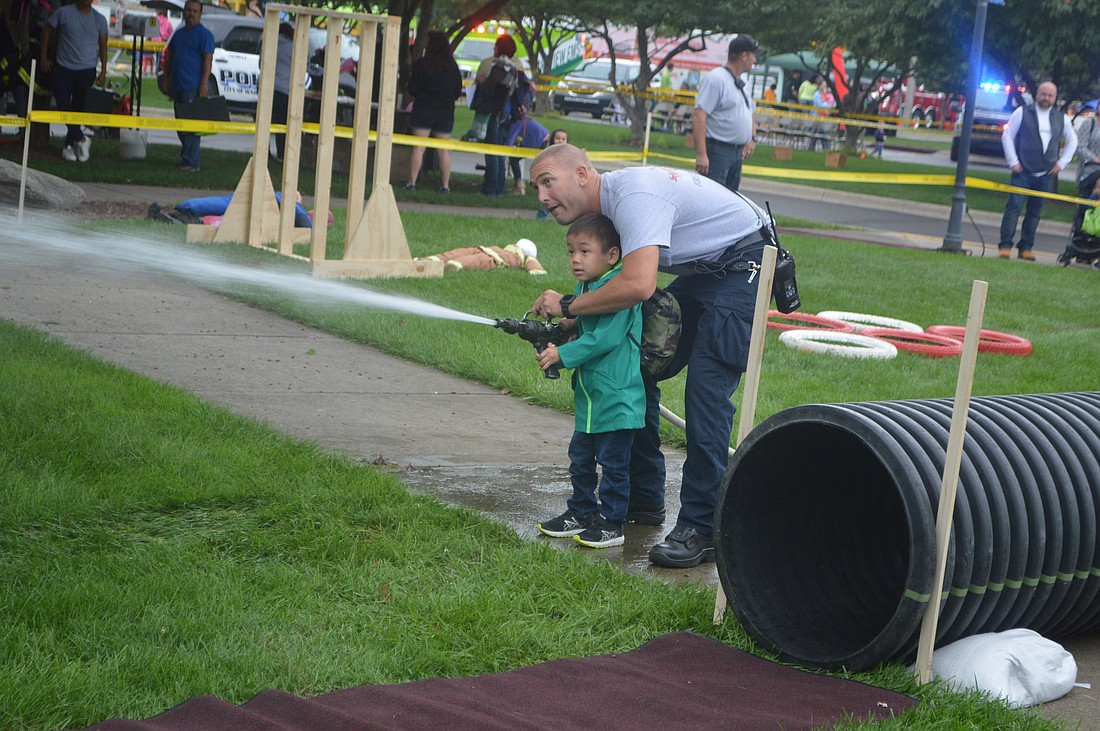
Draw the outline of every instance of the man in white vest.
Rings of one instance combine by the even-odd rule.
[[[1064,115],[1054,109],[1058,88],[1051,82],[1044,82],[1037,87],[1034,104],[1019,107],[1012,113],[1002,135],[1002,143],[1006,159],[1011,171],[1010,185],[1041,192],[1051,192],[1056,175],[1070,162],[1077,148],[1077,137],[1071,124],[1066,124]],[[1017,246],[1019,259],[1035,261],[1032,249],[1045,198],[1010,192],[1004,210],[1000,231],[999,254],[1000,258],[1010,258],[1020,210],[1027,196],[1026,211]]]

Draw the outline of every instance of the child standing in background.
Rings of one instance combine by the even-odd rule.
[[[880,122],[874,133],[875,145],[872,155],[876,155],[881,159],[883,155],[885,136],[884,124]]]

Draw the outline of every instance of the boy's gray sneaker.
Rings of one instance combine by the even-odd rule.
[[[553,537],[567,537],[579,534],[587,528],[592,516],[580,516],[572,509],[568,509],[564,514],[537,524],[537,529],[545,535]]]
[[[608,520],[597,514],[592,517],[587,528],[579,534],[573,536],[573,540],[580,545],[592,548],[605,548],[623,545],[624,539],[623,526]]]

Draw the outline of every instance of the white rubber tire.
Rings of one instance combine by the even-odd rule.
[[[898,350],[892,343],[876,338],[852,333],[818,330],[790,330],[779,333],[779,340],[790,347],[807,352],[826,354],[852,358],[889,360],[896,357]]]
[[[865,329],[873,327],[886,328],[919,333],[925,332],[922,327],[914,323],[889,317],[851,312],[837,311],[826,311],[818,313],[818,316],[851,324],[857,333]]]

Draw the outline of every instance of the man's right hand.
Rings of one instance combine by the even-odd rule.
[[[1015,173],[1019,173],[1023,171],[1023,169],[1022,164],[1017,163],[1017,164],[1013,166],[1010,168],[1011,172]]]
[[[537,298],[531,309],[536,315],[546,318],[553,317],[559,317],[562,315],[560,307],[560,301],[563,295],[553,290],[547,290]]]
[[[709,170],[709,160],[706,153],[697,153],[695,169],[701,175],[707,175]]]
[[[39,65],[44,73],[50,73],[52,69],[52,62],[47,58],[42,58]]]

